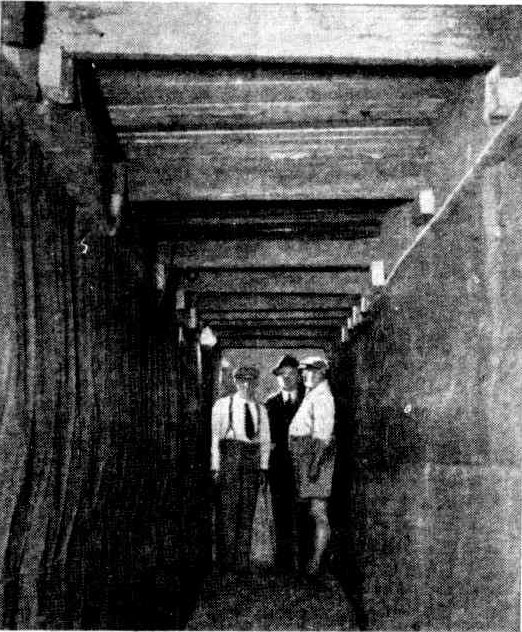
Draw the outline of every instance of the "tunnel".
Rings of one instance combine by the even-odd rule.
[[[521,13],[519,6],[338,5],[226,3],[1,2],[0,73],[1,330],[0,347],[0,624],[4,629],[223,630],[516,630],[520,628],[522,268],[520,146],[522,134]],[[260,369],[259,402],[278,386],[271,370],[283,355],[325,357],[335,406],[336,457],[328,512],[332,532],[319,581],[263,566],[246,575],[221,573],[216,563],[216,487],[211,474],[211,411],[217,399],[233,392],[233,370],[247,363]]]

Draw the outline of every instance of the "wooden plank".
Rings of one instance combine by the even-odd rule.
[[[352,305],[360,299],[360,293],[353,294],[345,293],[317,293],[319,292],[282,294],[278,292],[248,292],[244,291],[236,292],[227,291],[219,292],[194,293],[194,298],[198,310],[202,311],[207,310],[225,311],[246,310],[268,310],[309,309],[313,310],[328,309],[351,309]]]
[[[45,11],[43,2],[34,2],[4,1],[2,4],[2,13],[0,17],[0,42],[10,46],[29,49],[34,49],[42,44],[44,33]]]
[[[298,292],[313,292],[329,294],[333,292],[345,292],[351,295],[361,293],[363,289],[369,287],[370,277],[369,273],[355,272],[322,273],[317,271],[307,272],[295,272],[289,271],[271,272],[219,271],[215,272],[208,270],[197,272],[197,277],[191,282],[190,289],[198,292],[237,291],[261,292],[269,289],[273,292],[287,293]]]
[[[214,328],[218,337],[225,334],[228,336],[245,336],[263,339],[278,338],[292,338],[296,339],[301,338],[313,339],[316,337],[327,337],[339,329],[339,325],[329,326],[313,326],[275,325],[262,327],[248,326],[243,327],[241,324],[227,323],[212,327]]]
[[[130,212],[142,221],[168,221],[170,217],[178,221],[184,220],[188,223],[196,223],[200,221],[221,221],[228,222],[237,221],[239,217],[244,220],[282,221],[309,218],[315,221],[328,221],[366,217],[373,217],[376,221],[389,210],[412,200],[409,199],[400,200],[390,199],[356,200],[334,199],[300,200],[283,200],[279,201],[234,199],[225,201],[204,200],[190,201],[163,201],[135,202],[130,205]]]
[[[321,223],[296,225],[289,223],[285,223],[278,226],[274,226],[263,224],[237,224],[230,227],[219,224],[210,226],[184,225],[156,225],[157,235],[161,235],[161,239],[195,239],[200,235],[207,239],[223,240],[229,237],[236,239],[249,239],[253,237],[270,240],[279,239],[308,238],[312,239],[353,240],[376,238],[381,234],[380,225],[369,224],[362,221],[356,224],[342,223],[338,224],[334,223],[329,224]]]
[[[212,240],[212,251],[203,261],[214,261],[217,253],[223,250],[225,240],[250,240],[249,251],[261,248],[270,257],[274,256],[267,248],[260,246],[260,240],[301,239],[300,245],[306,244],[306,250],[310,252],[314,250],[309,238],[328,240],[361,239],[365,242],[379,235],[382,221],[386,211],[405,202],[400,200],[359,200],[351,203],[345,200],[286,200],[280,201],[236,200],[224,201],[204,200],[188,202],[152,203],[137,202],[132,205],[131,212],[137,223],[142,222],[163,241],[173,236],[177,240],[189,241]],[[297,256],[296,247],[292,247],[293,255],[288,252],[289,246],[287,240],[284,246],[273,245],[290,262]],[[337,260],[343,260],[350,247],[344,246]],[[177,246],[172,250],[175,258],[180,257]],[[332,247],[323,245],[322,252],[330,252]],[[191,249],[191,257],[199,250],[199,246]],[[244,245],[240,248],[244,255]]]
[[[217,265],[213,261],[209,261],[204,264],[196,266],[188,265],[182,268],[172,268],[172,273],[176,276],[183,276],[189,278],[193,277],[197,278],[200,274],[209,273],[218,275],[231,273],[235,274],[239,273],[256,274],[254,273],[268,274],[305,273],[303,274],[320,273],[324,274],[339,273],[348,273],[346,272],[369,274],[371,266],[369,265],[356,263],[337,263],[325,264],[321,263],[306,265],[307,264],[295,265],[290,264],[274,265],[250,265],[247,263],[243,265]]]
[[[432,128],[432,137],[428,148],[431,165],[429,177],[429,188],[433,189],[438,207],[472,165],[495,132],[494,127],[487,124],[484,120],[484,108],[485,76],[478,76],[464,83],[456,98],[449,100],[442,110],[440,118]]]
[[[331,151],[343,149],[369,155],[381,150],[389,149],[390,142],[401,148],[416,146],[424,139],[429,131],[427,127],[391,126],[370,128],[348,127],[331,129],[327,127],[315,127],[293,130],[268,129],[203,131],[167,132],[120,133],[119,137],[123,142],[135,146],[159,146],[180,148],[184,147],[201,149],[217,145],[226,147],[224,153],[232,146],[245,153],[253,146],[258,150],[294,152],[296,144],[305,148],[320,148],[324,146]]]
[[[435,119],[444,102],[441,98],[418,97],[413,99],[401,99],[396,97],[391,101],[384,102],[373,99],[352,102],[324,101],[234,103],[189,103],[181,105],[171,103],[134,105],[117,105],[109,107],[109,113],[114,127],[119,131],[187,130],[192,129],[231,129],[311,126],[316,125],[338,126],[405,125],[427,125]]]
[[[247,336],[234,336],[224,335],[219,337],[221,348],[226,349],[238,348],[275,349],[300,349],[323,348],[332,344],[332,336],[321,338],[314,337],[304,338],[255,338]]]
[[[520,104],[506,122],[499,129],[493,140],[489,144],[486,151],[481,154],[480,159],[480,166],[490,167],[506,160],[508,157],[512,159],[516,157],[519,158],[522,147],[522,107]]]
[[[159,224],[163,226],[190,232],[199,227],[201,233],[206,234],[214,230],[221,229],[233,232],[253,226],[256,230],[250,229],[255,235],[255,230],[276,231],[284,231],[285,229],[304,230],[315,232],[321,227],[332,230],[338,225],[340,229],[359,228],[367,226],[378,229],[382,220],[382,214],[369,213],[364,215],[347,213],[342,210],[325,211],[317,210],[318,211],[301,213],[297,212],[276,215],[272,214],[253,216],[246,213],[233,217],[206,216],[200,215],[193,217],[189,217],[174,213]]]
[[[86,113],[87,117],[93,128],[98,146],[109,160],[113,162],[121,162],[123,159],[122,150],[115,130],[112,124],[104,96],[96,79],[92,65],[84,61],[75,64],[78,76],[79,89],[82,106]]]
[[[327,265],[342,261],[347,264],[368,265],[380,256],[380,245],[377,239],[364,239],[352,241],[310,240],[303,239],[281,240],[243,240],[211,241],[202,239],[191,241],[176,241],[175,246],[167,245],[162,249],[171,266],[181,268],[192,265],[205,265],[210,261],[216,265],[284,265],[288,264],[301,265]]]
[[[135,200],[168,199],[212,199],[216,200],[239,199],[268,199],[409,198],[422,186],[426,158],[419,148],[430,129],[422,128],[349,128],[345,129],[226,132],[192,132],[119,135],[126,148],[129,164],[129,196]]]
[[[313,320],[342,320],[351,315],[351,308],[346,307],[344,310],[334,309],[317,309],[301,310],[297,309],[291,310],[266,310],[261,309],[257,310],[233,311],[198,311],[198,315],[200,320],[208,322],[220,322],[229,320],[234,321],[259,321],[274,322],[290,320],[296,322],[307,322]]]
[[[443,72],[439,76],[426,74],[416,76],[403,67],[393,74],[388,71],[380,75],[371,69],[347,75],[347,71],[324,72],[325,66],[320,66],[312,73],[289,63],[278,72],[271,71],[263,76],[262,70],[256,70],[256,77],[249,76],[237,68],[224,77],[223,69],[213,70],[213,75],[206,78],[203,73],[193,73],[189,71],[157,70],[152,68],[146,71],[113,69],[109,70],[98,69],[97,75],[109,106],[145,106],[156,105],[162,107],[173,104],[180,106],[207,104],[211,106],[239,106],[246,104],[336,103],[348,107],[371,103],[378,105],[389,104],[394,107],[403,102],[423,102],[427,98],[446,100],[454,89],[451,76]],[[292,79],[292,72],[299,73]]]
[[[339,328],[345,324],[346,318],[346,314],[341,318],[329,318],[325,317],[319,318],[306,317],[301,319],[272,317],[270,318],[243,318],[235,319],[226,314],[222,317],[213,319],[200,315],[200,321],[218,330],[230,328],[235,330],[236,328],[248,330],[252,328],[258,330],[261,328],[265,329],[269,332],[283,328],[288,329],[304,327],[309,328],[328,329]]]
[[[386,285],[390,284],[397,272],[401,268],[411,255],[430,233],[433,227],[438,221],[443,220],[462,197],[469,197],[470,193],[476,186],[477,179],[485,168],[495,165],[513,155],[513,158],[518,157],[521,148],[520,139],[522,132],[522,104],[519,105],[506,121],[498,127],[493,136],[482,149],[475,161],[451,191],[433,217],[417,235],[415,239],[406,250],[404,250],[388,274],[386,280]]]
[[[193,218],[173,217],[155,221],[154,226],[155,233],[163,239],[180,239],[189,240],[201,237],[214,240],[235,239],[290,239],[299,238],[328,239],[336,240],[343,239],[354,240],[375,238],[380,236],[381,219],[370,216],[348,216],[341,214],[337,221],[333,216],[325,219],[315,217],[279,219],[269,217],[254,219],[248,219],[244,217],[232,218]]]
[[[111,53],[118,59],[127,56],[151,59],[155,56],[181,55],[186,56],[197,54],[203,62],[216,54],[216,41],[222,56],[234,55],[243,59],[247,56],[285,57],[284,64],[306,60],[317,63],[332,61],[345,65],[350,61],[386,62],[426,64],[437,60],[452,64],[464,60],[472,64],[492,51],[498,56],[498,48],[516,40],[518,32],[517,7],[489,7],[487,12],[481,7],[457,6],[401,6],[324,4],[246,3],[231,5],[224,3],[148,3],[145,14],[141,3],[123,3],[115,10],[115,4],[104,2],[88,2],[88,9],[67,9],[59,2],[48,6],[43,55],[59,54],[60,47],[92,55],[93,50],[104,56]],[[495,10],[501,14],[492,19],[491,12]],[[48,78],[43,75],[41,82],[45,87]]]
[[[154,54],[134,52],[120,53],[84,51],[76,50],[75,57],[93,63],[99,70],[141,71],[168,71],[192,76],[193,80],[204,78],[211,80],[229,79],[241,72],[244,79],[274,79],[274,74],[288,79],[348,77],[356,74],[384,76],[442,76],[446,75],[450,78],[457,76],[469,76],[490,70],[496,62],[494,55],[482,55],[475,58],[457,56],[450,59],[445,59],[438,56],[406,59],[387,55],[380,57],[355,56],[313,55],[236,54],[222,55],[213,53],[201,55],[189,53],[183,54]]]

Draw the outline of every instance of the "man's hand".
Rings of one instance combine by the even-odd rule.
[[[308,474],[310,482],[314,483],[319,479],[323,466],[331,460],[335,453],[335,439],[331,438],[328,442],[318,439],[314,439],[313,442],[312,457],[309,465]]]
[[[309,480],[313,483],[317,482],[317,481],[319,477],[319,462],[316,458],[316,460],[312,461],[309,468],[308,475]]]
[[[315,483],[319,478],[321,468],[326,449],[326,443],[319,439],[313,439],[311,459],[308,470],[308,477],[311,483]]]
[[[262,469],[261,468],[259,475],[259,486],[262,488],[266,488],[268,485],[268,470]]]

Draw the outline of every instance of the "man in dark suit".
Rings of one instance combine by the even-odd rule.
[[[268,414],[272,447],[269,466],[269,480],[272,493],[276,540],[276,566],[283,570],[295,570],[299,548],[296,518],[297,507],[292,459],[289,451],[288,436],[288,428],[301,403],[304,392],[298,369],[299,361],[291,355],[284,355],[272,372],[278,379],[280,390],[266,400],[265,404]]]

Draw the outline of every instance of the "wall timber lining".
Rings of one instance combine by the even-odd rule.
[[[0,522],[0,566],[4,581],[0,582],[0,624],[7,628],[181,628],[190,609],[195,585],[210,557],[205,504],[206,470],[196,456],[208,450],[198,404],[195,344],[188,331],[180,344],[168,298],[159,306],[152,290],[148,257],[139,243],[130,244],[104,234],[103,205],[82,207],[75,187],[68,191],[53,152],[46,152],[32,123],[39,121],[32,102],[15,99],[17,83],[3,82],[0,134],[1,232],[6,238],[3,260],[6,265],[1,304],[3,331],[2,378],[6,387],[0,430]],[[83,132],[86,149],[90,142],[88,121],[75,121]],[[99,188],[92,187],[90,200],[101,194]]]
[[[351,502],[356,523],[354,534],[363,581],[363,596],[372,628],[432,628],[515,629],[519,627],[520,563],[520,456],[522,448],[519,429],[520,393],[520,227],[517,214],[520,207],[519,157],[507,153],[503,164],[475,172],[462,194],[451,199],[451,211],[439,218],[393,274],[371,318],[347,346],[354,383],[343,385],[356,404],[351,409],[356,456],[351,463],[354,473]]]

